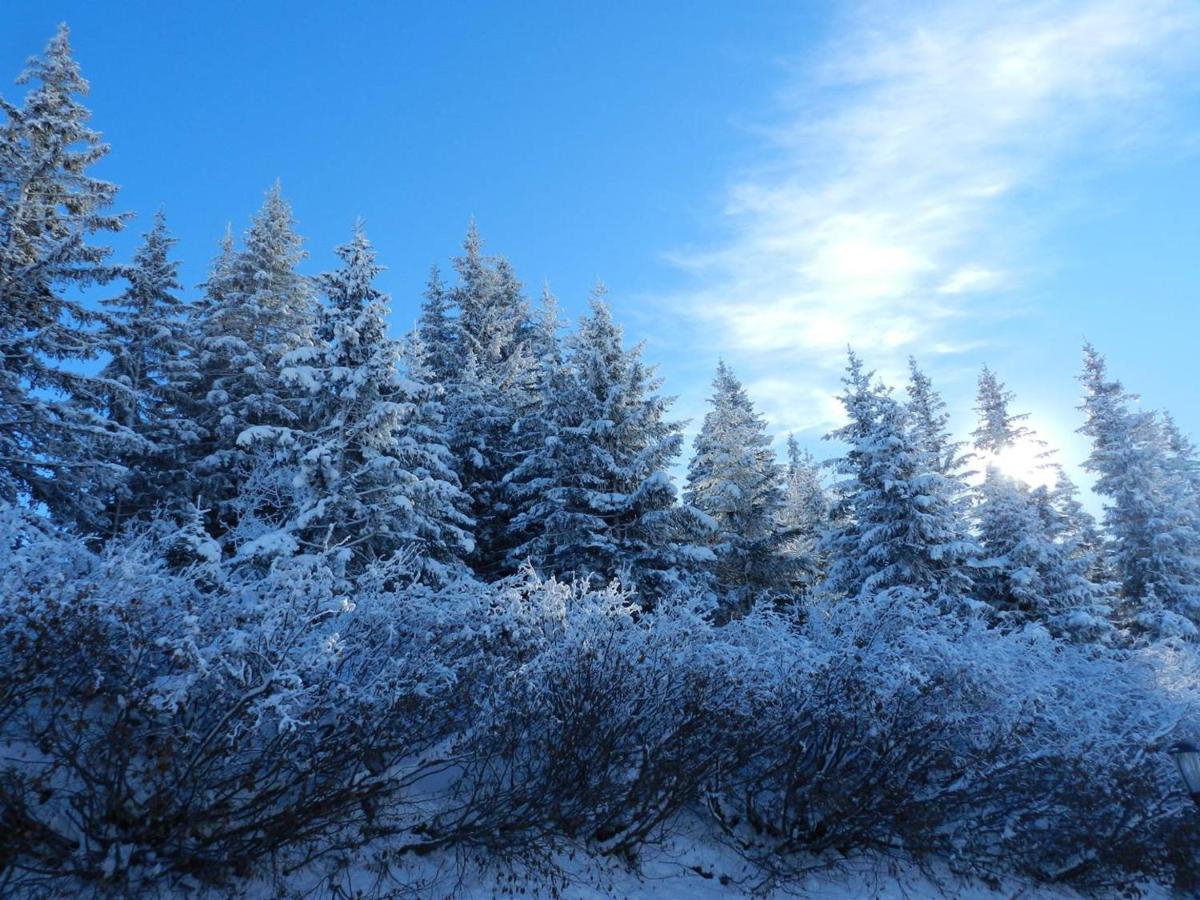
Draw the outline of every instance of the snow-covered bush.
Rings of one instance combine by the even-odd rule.
[[[148,539],[113,545],[100,556],[73,540],[44,537],[18,524],[19,514],[9,510],[0,529],[7,537],[0,550],[0,862],[26,882],[44,875],[71,875],[121,885],[164,871],[212,880],[247,871],[253,862],[285,845],[356,843],[401,824],[404,790],[440,765],[440,747],[469,717],[474,693],[468,678],[492,668],[478,663],[473,616],[497,618],[483,598],[448,611],[426,592],[380,587],[404,582],[404,569],[372,572],[353,593],[318,562],[301,558],[282,561],[263,577],[232,571],[169,573],[155,561],[161,550]]]
[[[803,636],[783,652],[791,664],[780,673],[771,706],[765,712],[770,749],[709,801],[718,821],[743,848],[771,866],[787,867],[793,857],[887,849],[907,843],[897,831],[904,829],[909,839],[931,818],[926,807],[957,779],[962,763],[955,754],[988,754],[998,737],[990,726],[1004,717],[979,714],[971,688],[969,667],[948,657],[938,635],[917,626],[922,611],[927,621],[938,618],[910,592],[901,588],[873,598],[874,602],[843,603],[813,612]]]
[[[975,876],[1011,872],[1092,890],[1150,879],[1193,890],[1199,882],[1196,818],[1166,756],[1149,750],[1196,730],[1200,708],[1200,666],[1190,641],[1166,640],[1124,648],[1059,640],[1041,625],[997,630],[982,617],[944,615],[907,587],[849,600],[817,600],[795,619],[763,608],[719,628],[686,604],[646,613],[615,585],[600,591],[522,575],[491,586],[463,580],[436,591],[415,586],[406,559],[372,565],[352,582],[311,556],[283,557],[270,564],[202,561],[182,570],[160,562],[178,536],[152,531],[92,550],[83,541],[48,532],[35,516],[11,507],[0,512],[0,874],[0,887],[48,887],[65,875],[125,893],[158,876],[220,882],[284,857],[291,862],[384,838],[415,853],[446,846],[541,856],[566,841],[626,857],[676,826],[682,813],[707,807],[726,839],[773,877],[786,878],[814,864],[872,851],[945,862]]]
[[[872,852],[942,860],[975,875],[1018,870],[1041,881],[1063,881],[1090,888],[1151,878],[1194,884],[1198,863],[1178,834],[1196,834],[1168,759],[1146,750],[1200,710],[1193,655],[1164,648],[1142,655],[1059,642],[1040,626],[1001,632],[976,619],[934,615],[919,595],[902,590],[814,609],[803,633],[775,653],[792,662],[778,680],[774,702],[760,726],[770,748],[710,799],[710,808],[732,842],[769,871],[786,878],[822,859]]]
[[[721,640],[720,634],[693,611],[679,606],[644,615],[632,597],[613,586],[599,591],[548,583],[543,590],[562,597],[561,615],[537,656],[510,670],[491,698],[479,727],[463,739],[464,771],[448,808],[428,825],[429,841],[471,844],[509,852],[551,848],[559,838],[586,843],[597,852],[629,855],[699,796],[707,784],[727,770],[737,769],[754,749],[754,721],[747,699],[752,686],[745,652]]]

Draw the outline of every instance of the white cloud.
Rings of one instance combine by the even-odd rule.
[[[815,65],[806,65],[786,91],[781,123],[769,131],[771,163],[742,177],[730,190],[727,203],[729,237],[710,250],[673,256],[701,285],[675,303],[701,340],[710,335],[752,384],[786,363],[793,389],[772,381],[770,405],[812,402],[810,384],[837,387],[830,371],[842,365],[841,349],[851,342],[874,365],[895,371],[906,354],[954,353],[987,339],[986,315],[995,316],[1009,304],[981,304],[979,298],[1017,285],[1034,242],[1018,239],[1029,227],[1029,193],[1053,188],[1056,165],[1069,154],[1119,152],[1154,127],[1155,103],[1200,46],[1200,7],[1192,0],[1084,0],[1080,2],[917,4],[869,3],[850,9],[836,38]]]
[[[966,266],[951,273],[949,277],[937,289],[938,293],[947,294],[959,294],[974,291],[986,290],[997,286],[1003,282],[1003,274],[982,267]]]

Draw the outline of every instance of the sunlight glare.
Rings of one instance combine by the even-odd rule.
[[[994,467],[1008,477],[1023,482],[1031,487],[1052,486],[1055,480],[1055,473],[1046,456],[1045,447],[1033,440],[1026,439],[1020,441],[986,457],[986,467]]]

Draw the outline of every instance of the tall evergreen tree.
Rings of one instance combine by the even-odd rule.
[[[1042,486],[1035,489],[988,464],[974,510],[977,531],[986,556],[975,577],[977,595],[1003,613],[1020,618],[1062,623],[1070,612],[1082,612],[1092,617],[1102,616],[1102,589],[1088,578],[1089,562],[1065,533],[1066,523],[1058,519],[1052,493]],[[980,376],[976,410],[981,418],[974,433],[976,449],[992,456],[1003,452],[1021,441],[1040,441],[1024,423],[1028,414],[1012,414],[1010,406],[1014,396],[986,366]]]
[[[1084,613],[1096,621],[1103,619],[1102,592],[1087,576],[1087,560],[1076,553],[1073,544],[1054,536],[1048,492],[1042,486],[1032,491],[1025,485],[991,468],[981,488],[977,512],[979,539],[986,556],[975,578],[977,595],[1001,611],[1020,620],[1035,619],[1059,628],[1064,627],[1071,613]]]
[[[788,559],[781,552],[781,536],[775,526],[783,503],[782,476],[763,419],[756,411],[742,384],[722,360],[718,365],[710,409],[695,440],[684,493],[684,501],[707,515],[716,524],[711,540],[715,558],[716,587],[728,614],[747,610],[758,599],[784,596],[790,588]]]
[[[552,472],[547,470],[548,449],[558,438],[557,424],[548,412],[554,404],[556,395],[567,388],[569,377],[561,333],[563,325],[557,300],[546,285],[530,334],[529,351],[533,360],[536,379],[532,390],[527,393],[516,426],[520,462],[506,479],[505,489],[514,513],[510,525],[512,543],[506,563],[509,569],[518,568],[525,560],[528,545],[541,533],[541,523],[535,510],[545,501],[544,492],[555,483]]]
[[[1159,415],[1160,439],[1163,455],[1162,488],[1164,503],[1164,530],[1166,537],[1159,540],[1159,547],[1175,553],[1182,559],[1175,569],[1180,594],[1191,597],[1193,603],[1200,604],[1200,463],[1195,446],[1179,429],[1174,420],[1167,412]],[[1193,613],[1200,619],[1200,609],[1194,609]]]
[[[285,537],[284,548],[331,554],[353,572],[375,560],[388,559],[403,548],[411,548],[426,580],[437,585],[466,571],[462,559],[473,549],[465,507],[468,499],[459,491],[446,441],[437,389],[423,380],[424,371],[401,375],[402,347],[386,335],[387,299],[373,284],[381,269],[360,223],[351,240],[336,250],[343,267],[320,277],[319,286],[328,300],[320,330],[328,338],[285,355],[282,379],[309,397],[302,430],[258,430],[257,435],[284,448],[296,472],[297,509],[288,513],[283,530],[256,539],[274,549]]]
[[[438,267],[434,266],[431,270],[416,330],[423,355],[422,363],[434,383],[450,385],[459,379],[461,364],[457,324],[451,313],[452,305],[448,292],[442,281]]]
[[[547,283],[543,288],[538,308],[532,320],[528,345],[530,354],[534,362],[536,375],[539,382],[543,379],[545,371],[562,364],[564,351],[562,336],[565,325],[558,300]]]
[[[981,452],[994,454],[1011,447],[1033,434],[1023,422],[1028,418],[1028,414],[1013,415],[1008,408],[1014,396],[986,365],[979,375],[976,411],[979,416],[979,425],[972,433],[975,448]]]
[[[529,344],[532,326],[528,304],[512,269],[505,260],[484,256],[478,232],[472,221],[462,253],[454,262],[459,281],[450,294],[457,311],[455,342],[457,349],[454,377],[446,384],[452,449],[458,463],[462,487],[472,501],[471,513],[476,525],[476,552],[472,560],[477,572],[488,578],[504,574],[513,543],[512,521],[515,511],[507,484],[523,458],[522,440],[517,427],[537,379]]]
[[[676,505],[676,491],[667,470],[683,444],[680,426],[665,419],[670,400],[656,393],[662,383],[641,359],[641,345],[626,350],[621,329],[614,321],[601,292],[597,292],[576,333],[568,339],[569,363],[555,378],[556,389],[548,393],[546,414],[551,431],[539,452],[526,459],[519,471],[522,485],[536,485],[535,497],[516,524],[536,531],[533,537],[514,551],[514,558],[525,559],[547,574],[606,580],[617,577],[636,590],[645,605],[653,605],[672,592],[695,589],[703,583],[698,564],[711,560],[711,553],[689,541],[707,522],[697,511]]]
[[[1074,555],[1082,561],[1088,579],[1107,594],[1110,589],[1113,575],[1109,566],[1104,534],[1093,515],[1086,510],[1078,498],[1079,489],[1061,467],[1057,467],[1055,484],[1049,493],[1050,531],[1056,538],[1071,547]]]
[[[799,595],[810,594],[825,577],[828,561],[821,548],[822,542],[831,525],[831,501],[822,482],[819,466],[809,451],[802,451],[794,435],[789,433],[787,444],[787,465],[785,474],[783,497],[776,521],[776,529],[782,542],[782,552],[791,561],[790,574],[794,592]]]
[[[906,390],[909,399],[907,405],[912,431],[919,445],[928,455],[935,471],[944,476],[961,478],[964,462],[962,443],[954,440],[949,429],[950,417],[945,403],[927,375],[920,369],[915,358],[909,357],[909,380]]]
[[[300,428],[303,416],[293,389],[280,378],[282,359],[289,352],[314,341],[317,310],[308,281],[295,270],[304,255],[289,207],[276,183],[246,233],[244,249],[235,250],[227,237],[206,285],[197,325],[200,334],[199,375],[193,388],[205,439],[198,449],[201,503],[209,510],[211,534],[220,538],[238,519],[236,499],[240,483],[255,465],[254,450],[239,438],[251,427]]]
[[[1085,422],[1080,431],[1092,439],[1092,451],[1083,466],[1096,475],[1095,491],[1105,498],[1104,522],[1111,544],[1113,569],[1119,581],[1126,613],[1131,617],[1156,616],[1159,609],[1200,621],[1200,535],[1192,522],[1195,501],[1186,488],[1177,445],[1173,453],[1171,434],[1155,414],[1133,408],[1136,397],[1125,390],[1120,382],[1109,379],[1104,358],[1090,344],[1084,346],[1085,360],[1083,373]]]
[[[1173,478],[1177,483],[1183,503],[1194,508],[1200,505],[1200,461],[1195,444],[1180,430],[1172,415],[1164,412],[1160,417],[1163,439],[1170,460],[1169,467]]]
[[[164,215],[159,212],[125,273],[129,285],[120,296],[103,302],[110,309],[100,338],[110,358],[100,377],[115,386],[104,394],[107,417],[141,437],[144,441],[118,458],[130,474],[114,496],[108,516],[112,527],[159,507],[177,508],[189,497],[187,468],[179,463],[185,451],[199,439],[198,427],[191,417],[187,391],[195,379],[195,363],[184,317],[188,306],[177,296],[179,263],[169,257],[176,240],[168,233]]]
[[[106,499],[125,476],[115,457],[138,448],[137,436],[96,411],[101,397],[117,385],[69,370],[68,361],[95,359],[103,349],[94,326],[99,317],[79,299],[79,290],[108,282],[114,275],[108,248],[91,242],[98,233],[119,231],[127,217],[110,213],[117,188],[88,174],[109,149],[88,125],[89,112],[78,99],[89,91],[71,52],[66,25],[60,27],[40,58],[31,59],[18,84],[33,84],[20,107],[0,99],[4,120],[0,128],[0,498],[46,508],[58,519],[91,531],[103,528]]]
[[[953,500],[959,489],[953,480],[933,470],[929,455],[921,448],[911,429],[907,411],[882,385],[875,384],[859,358],[851,351],[841,400],[850,421],[829,435],[847,445],[847,453],[835,462],[836,472],[844,478],[835,487],[843,522],[833,529],[822,546],[833,558],[826,586],[832,591],[853,597],[891,590],[908,590],[944,608],[954,608],[971,591],[970,563],[979,553]]]

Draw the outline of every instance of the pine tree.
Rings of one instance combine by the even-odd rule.
[[[137,452],[123,454],[118,459],[130,473],[114,498],[108,516],[111,527],[158,508],[176,508],[189,497],[187,468],[179,463],[184,451],[198,440],[198,427],[190,416],[187,391],[196,374],[185,319],[187,305],[179,299],[178,262],[169,257],[176,240],[168,233],[164,215],[159,211],[129,267],[123,271],[129,286],[120,296],[103,302],[110,310],[100,338],[111,359],[101,372],[101,378],[117,387],[105,392],[105,412],[110,419],[144,439]]]
[[[1054,536],[1072,548],[1073,555],[1082,561],[1087,578],[1106,594],[1110,591],[1113,575],[1109,566],[1104,534],[1095,519],[1078,499],[1079,489],[1061,467],[1056,467],[1056,480],[1048,498],[1052,515],[1050,530]]]
[[[297,272],[296,267],[308,255],[302,248],[302,239],[296,234],[293,214],[278,180],[267,193],[263,204],[246,233],[244,249],[238,258],[239,289],[245,291],[245,324],[255,344],[262,347],[267,360],[279,360],[289,351],[311,342],[316,321],[316,308],[308,280]]]
[[[419,342],[424,357],[422,363],[433,382],[443,385],[453,384],[459,378],[461,365],[457,325],[451,314],[451,301],[436,265],[431,270],[416,331],[419,337]]]
[[[793,592],[801,596],[811,593],[825,578],[828,562],[820,546],[832,523],[830,499],[822,481],[819,467],[809,451],[802,451],[794,435],[789,433],[787,444],[787,464],[782,502],[776,520],[776,529],[782,542],[782,552],[791,562],[790,576],[793,584]]]
[[[1175,585],[1168,589],[1171,596],[1191,597],[1189,614],[1200,621],[1200,462],[1194,444],[1180,431],[1173,418],[1168,413],[1161,413],[1158,419],[1162,452],[1163,534],[1157,543],[1162,553],[1177,560],[1170,564]]]
[[[426,373],[419,369],[420,348],[415,349],[407,378],[400,371],[403,362],[400,344],[386,336],[387,298],[373,284],[381,269],[360,223],[350,241],[336,250],[343,267],[318,279],[328,302],[320,330],[328,339],[286,354],[282,379],[309,397],[302,431],[268,435],[272,441],[291,450],[298,507],[285,526],[287,548],[331,554],[352,574],[375,560],[386,560],[405,548],[412,549],[425,581],[439,585],[466,571],[462,559],[472,550],[465,496],[459,491],[445,437],[438,389],[422,380]],[[265,536],[278,547],[281,537],[276,533]]]
[[[1050,512],[1049,493],[1043,486],[1032,491],[1025,485],[990,468],[982,487],[976,513],[980,542],[986,555],[976,576],[976,595],[1001,611],[1020,620],[1034,619],[1064,629],[1071,613],[1085,613],[1091,620],[1100,621],[1105,617],[1101,590],[1087,578],[1087,560],[1076,554],[1072,545],[1055,537]]]
[[[241,482],[257,464],[248,429],[301,428],[303,415],[293,389],[281,380],[281,361],[286,353],[314,342],[317,310],[308,281],[295,270],[304,255],[290,210],[277,183],[270,191],[247,231],[243,250],[235,250],[228,236],[206,284],[197,324],[200,333],[199,374],[194,387],[199,422],[206,439],[198,446],[201,504],[210,510],[210,533],[217,539],[236,523],[239,515],[235,502]]]
[[[945,402],[935,389],[931,381],[919,367],[915,358],[909,357],[909,382],[907,386],[908,402],[907,406],[913,432],[918,444],[928,455],[935,471],[944,476],[955,478],[961,477],[965,460],[962,451],[962,443],[954,440],[949,429],[950,418]]]
[[[1197,476],[1200,466],[1191,443],[1178,430],[1173,420],[1167,414],[1155,413],[1151,417],[1156,493],[1154,505],[1156,516],[1151,520],[1153,588],[1155,593],[1175,612],[1200,623],[1200,501],[1196,493]]]
[[[1031,436],[1032,432],[1022,423],[1028,418],[1028,414],[1012,415],[1008,408],[1014,396],[986,365],[979,376],[976,411],[979,415],[979,426],[972,434],[976,449],[985,453],[996,454]]]
[[[536,535],[514,551],[514,557],[529,560],[539,571],[560,576],[607,580],[618,577],[637,591],[644,604],[650,607],[672,593],[695,590],[704,583],[697,566],[712,555],[687,540],[706,520],[694,510],[676,505],[676,491],[667,470],[682,447],[681,427],[665,418],[671,400],[657,393],[661,382],[641,360],[641,345],[625,350],[621,328],[615,324],[599,290],[590,301],[590,311],[568,341],[569,365],[561,369],[547,398],[548,437],[539,451],[525,460],[519,472],[522,485],[536,485],[533,500],[516,524],[534,530]]]
[[[935,472],[911,429],[907,410],[892,397],[888,388],[875,384],[859,358],[851,351],[841,399],[850,422],[829,435],[847,445],[847,453],[835,462],[835,471],[844,478],[836,485],[838,510],[844,521],[831,531],[821,547],[833,557],[826,588],[854,598],[885,591],[905,589],[945,608],[955,608],[971,589],[970,564],[978,552],[952,499],[960,491],[954,480]]]
[[[71,53],[66,25],[62,25],[40,58],[31,59],[18,84],[33,84],[20,108],[0,99],[5,120],[0,128],[0,498],[46,509],[56,518],[90,531],[103,530],[106,499],[126,474],[114,458],[140,448],[137,436],[97,412],[101,396],[118,386],[65,368],[67,361],[95,359],[103,350],[94,325],[101,318],[79,299],[79,290],[110,281],[116,270],[106,262],[110,249],[90,242],[97,233],[119,231],[127,217],[109,213],[118,188],[87,173],[109,151],[98,133],[87,127],[89,112],[77,99],[89,90]]]
[[[537,511],[545,500],[544,492],[555,483],[547,467],[551,447],[558,439],[557,424],[549,413],[555,404],[556,398],[570,383],[561,334],[563,326],[557,299],[545,285],[529,343],[537,381],[527,395],[516,425],[520,462],[507,478],[505,488],[514,513],[510,525],[512,543],[506,562],[508,569],[515,570],[525,562],[529,546],[542,531]]]
[[[766,431],[766,425],[733,372],[721,360],[713,384],[712,409],[707,413],[695,442],[684,494],[685,502],[706,514],[716,526],[711,539],[715,558],[716,586],[727,614],[746,611],[759,599],[783,597],[790,587],[787,559],[781,552],[781,537],[775,526],[783,502],[782,475]]]
[[[1172,415],[1163,411],[1160,417],[1163,438],[1169,458],[1172,475],[1176,481],[1184,503],[1194,508],[1200,505],[1200,461],[1195,444],[1180,430]]]
[[[476,552],[472,561],[477,572],[490,579],[504,574],[513,544],[512,518],[515,514],[507,484],[521,462],[522,450],[517,425],[537,378],[528,344],[532,327],[528,305],[512,269],[505,260],[485,257],[477,229],[472,221],[464,246],[464,253],[453,261],[459,280],[450,295],[457,310],[455,344],[457,348],[454,377],[446,383],[450,422],[451,448],[458,464],[463,490],[472,498],[471,515],[475,522]]]
[[[1134,619],[1157,616],[1159,609],[1200,621],[1200,536],[1192,523],[1196,500],[1186,487],[1186,466],[1177,454],[1184,449],[1177,441],[1173,452],[1170,430],[1152,413],[1132,408],[1137,396],[1127,393],[1120,382],[1109,379],[1104,358],[1090,344],[1084,346],[1085,362],[1083,375],[1085,424],[1079,430],[1092,439],[1092,451],[1083,466],[1096,475],[1095,491],[1106,499],[1103,521],[1111,543],[1112,564],[1120,585],[1126,615]]]
[[[546,284],[543,288],[539,306],[532,323],[528,345],[539,384],[544,378],[545,372],[561,365],[563,361],[563,347],[561,334],[564,328],[564,324],[558,299]]]
[[[1010,617],[1062,623],[1069,613],[1083,613],[1098,621],[1103,616],[1102,589],[1087,578],[1089,562],[1065,536],[1066,524],[1058,520],[1052,493],[1043,487],[1034,488],[1003,473],[997,466],[988,464],[974,510],[977,532],[986,557],[975,576],[977,596]],[[991,455],[1000,454],[1020,441],[1041,443],[1024,423],[1028,415],[1011,413],[1010,406],[1014,396],[986,366],[980,377],[977,407],[981,420],[974,433],[977,450]]]

